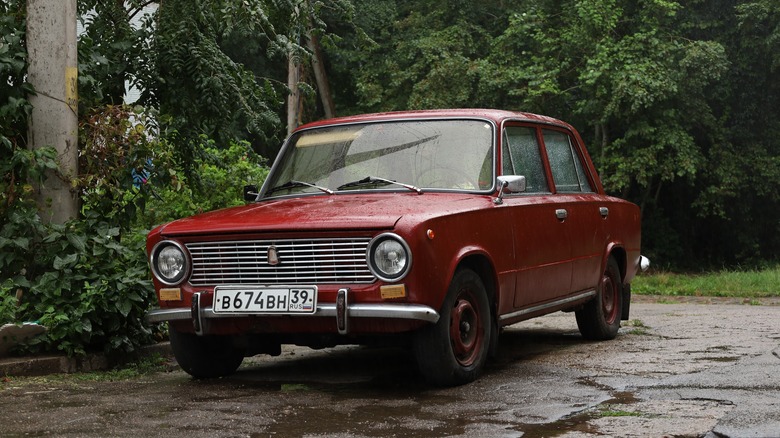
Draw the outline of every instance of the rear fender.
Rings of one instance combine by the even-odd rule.
[[[610,257],[614,257],[620,269],[621,281],[622,301],[621,320],[628,320],[630,312],[631,290],[631,285],[625,282],[628,269],[626,252],[624,248],[620,243],[613,242],[608,245],[603,258],[601,271],[603,273]]]

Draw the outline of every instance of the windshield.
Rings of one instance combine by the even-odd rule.
[[[355,190],[400,190],[398,184],[388,184],[387,180],[422,189],[464,190],[468,191],[487,190],[493,186],[493,132],[491,123],[475,120],[416,120],[346,125],[305,130],[294,135],[285,149],[266,185],[266,194],[281,195],[322,192],[324,188],[340,191]]]

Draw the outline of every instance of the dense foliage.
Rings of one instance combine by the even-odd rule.
[[[149,136],[149,116],[121,106],[106,106],[85,115],[80,126],[82,150],[80,186],[83,218],[62,225],[41,223],[27,180],[33,180],[46,169],[57,166],[53,149],[15,150],[15,168],[3,168],[4,179],[20,181],[13,190],[7,187],[5,193],[16,191],[16,196],[4,205],[0,236],[0,322],[36,320],[48,328],[48,332],[28,343],[25,348],[35,351],[62,350],[70,355],[96,349],[112,354],[130,353],[140,345],[151,342],[155,333],[142,322],[144,313],[155,300],[144,249],[145,231],[157,224],[204,211],[240,203],[243,183],[263,181],[267,172],[262,159],[244,142],[234,142],[224,149],[218,149],[206,138],[196,147],[203,152],[190,167],[199,178],[199,186],[190,184],[173,152],[173,142]]]
[[[26,65],[24,0],[0,4],[0,74],[8,83],[0,87],[0,202],[0,323],[36,321],[47,327],[47,333],[26,343],[25,351],[61,351],[73,355],[96,349],[112,355],[128,353],[153,340],[155,332],[143,323],[143,314],[155,300],[144,249],[144,237],[149,228],[163,222],[206,210],[240,203],[242,183],[263,181],[267,170],[262,159],[244,142],[228,140],[224,148],[217,148],[212,140],[197,135],[183,139],[169,126],[161,129],[159,112],[120,105],[127,80],[144,66],[136,59],[148,28],[134,29],[127,22],[130,12],[113,2],[93,2],[86,17],[87,27],[79,42],[80,62],[79,178],[74,182],[81,196],[81,218],[61,225],[41,223],[34,198],[35,186],[45,182],[45,171],[58,168],[54,148],[28,149],[26,144],[27,118],[31,109],[27,96],[35,91],[25,80]],[[197,153],[186,163],[178,151],[182,143]]]
[[[756,265],[775,258],[780,248],[780,205],[776,189],[780,180],[780,143],[777,134],[780,123],[780,61],[780,4],[771,0],[732,0],[704,1],[526,0],[514,2],[355,0],[357,23],[371,39],[370,45],[355,43],[366,39],[346,37],[329,51],[334,81],[345,85],[335,90],[340,108],[349,112],[461,106],[493,107],[538,112],[567,120],[582,132],[608,192],[632,200],[643,208],[643,250],[659,266],[694,269],[725,265]]]
[[[146,0],[105,1],[77,0],[83,32],[79,38],[80,175],[75,185],[81,196],[81,218],[61,226],[40,223],[32,193],[47,171],[57,167],[54,149],[28,150],[26,138],[32,88],[26,81],[25,0],[0,2],[0,321],[42,320],[51,330],[31,348],[58,349],[74,354],[94,347],[109,352],[129,352],[154,335],[139,319],[153,299],[143,252],[143,233],[158,223],[197,212],[239,203],[242,184],[264,180],[266,159],[274,156],[281,140],[290,65],[303,68],[298,89],[304,93],[300,121],[316,120],[324,114],[311,61],[314,40],[321,45],[325,70],[337,114],[442,107],[492,107],[545,113],[570,122],[581,131],[609,192],[637,202],[643,208],[643,251],[659,266],[694,269],[726,265],[756,266],[776,259],[780,246],[780,93],[780,3],[774,0],[625,0],[432,1],[428,0],[218,0],[161,2],[155,13],[140,20]],[[137,109],[121,105],[127,82],[142,90]]]

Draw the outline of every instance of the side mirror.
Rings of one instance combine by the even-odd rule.
[[[503,186],[505,191],[509,193],[520,193],[525,191],[527,186],[525,176],[511,175],[504,176],[499,176],[498,178],[499,186]]]
[[[503,203],[503,198],[504,192],[513,193],[520,193],[526,191],[526,180],[525,176],[511,175],[507,175],[505,176],[499,176],[497,179],[499,190],[498,196],[493,200],[494,204],[499,205]]]
[[[245,185],[243,189],[243,197],[244,201],[249,202],[255,202],[259,194],[258,191],[258,187],[255,185]]]

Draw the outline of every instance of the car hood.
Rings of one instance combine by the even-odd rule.
[[[490,204],[490,198],[484,195],[445,193],[427,193],[420,195],[413,193],[395,193],[379,194],[368,194],[320,195],[268,200],[253,204],[214,211],[178,220],[163,226],[159,231],[168,236],[195,234],[212,234],[277,231],[302,231],[392,229],[405,216],[415,216],[417,220],[480,208]]]

